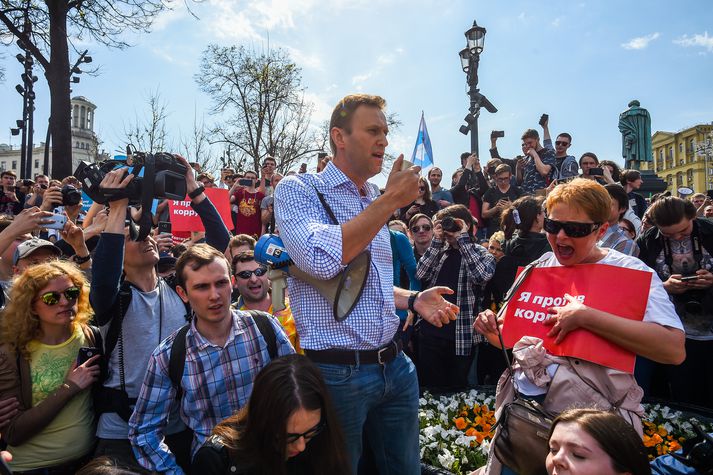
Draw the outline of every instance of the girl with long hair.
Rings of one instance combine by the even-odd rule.
[[[272,361],[256,377],[249,402],[239,413],[224,420],[214,428],[213,434],[199,450],[193,459],[193,472],[203,474],[269,475],[338,473],[345,474],[350,473],[350,464],[345,451],[343,437],[331,403],[327,389],[319,370],[307,357],[300,355],[288,355]]]
[[[550,449],[546,462],[547,474],[566,473],[609,475],[629,474],[634,475],[651,475],[651,469],[642,439],[633,427],[620,416],[612,412],[586,408],[569,410],[562,413],[553,421],[548,442]]]
[[[51,261],[27,268],[14,282],[10,292],[10,299],[0,323],[0,399],[15,397],[19,403],[19,410],[3,430],[3,435],[14,458],[10,465],[14,473],[44,469],[56,473],[73,473],[84,464],[94,445],[94,417],[90,387],[99,377],[98,355],[77,365],[81,347],[98,347],[98,329],[89,327],[91,309],[88,298],[89,286],[83,274],[74,264],[61,261]]]

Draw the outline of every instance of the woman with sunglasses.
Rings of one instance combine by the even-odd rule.
[[[346,453],[342,434],[330,400],[328,391],[318,368],[304,355],[288,355],[272,361],[256,377],[249,402],[240,412],[223,421],[214,428],[213,434],[197,452],[193,462],[193,473],[204,475],[230,474],[243,475],[263,474],[267,475],[304,474],[350,474],[350,465]]]
[[[639,260],[611,249],[598,248],[596,244],[606,231],[611,207],[611,199],[604,187],[591,180],[576,179],[568,183],[559,185],[547,196],[544,229],[553,252],[545,254],[537,261],[537,267],[568,267],[583,264],[599,264],[634,269],[651,274],[650,287],[643,321],[632,320],[591,307],[567,295],[563,306],[547,308],[548,318],[542,323],[550,327],[548,335],[560,344],[573,330],[584,329],[628,351],[664,364],[679,364],[685,359],[684,336],[681,323],[658,276]],[[540,344],[542,340],[524,336],[513,349],[515,378],[520,396],[539,401],[549,412],[558,413],[571,406],[592,406],[604,410],[617,410],[641,434],[642,428],[640,418],[643,412],[640,403],[643,393],[633,375],[579,359],[549,355]],[[479,314],[473,327],[486,337],[493,346],[500,347],[499,328],[502,324],[489,309]],[[512,381],[507,370],[500,379],[497,398],[499,407],[511,401],[514,396]],[[625,282],[611,282],[611,295],[622,296],[626,291]],[[500,473],[491,462],[487,473]]]
[[[399,212],[398,220],[408,223],[413,216],[419,213],[424,214],[430,218],[438,212],[439,208],[438,204],[432,200],[430,187],[428,181],[423,177],[419,177],[418,183],[419,191],[418,197],[410,204],[402,208]]]
[[[2,430],[3,437],[9,444],[8,450],[14,455],[10,465],[14,473],[73,473],[84,464],[94,445],[94,417],[90,387],[100,377],[99,356],[91,356],[85,361],[78,360],[81,355],[88,356],[90,351],[80,349],[100,346],[98,329],[88,326],[91,310],[88,298],[89,286],[81,271],[73,264],[60,260],[28,267],[15,281],[10,291],[10,301],[4,312],[0,327],[0,400],[15,396],[19,403],[19,411]]]

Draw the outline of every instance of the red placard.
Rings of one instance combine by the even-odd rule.
[[[169,200],[169,210],[173,233],[179,233],[195,231],[205,231],[203,224],[198,215],[190,206],[190,200],[187,196],[185,201],[181,201]],[[232,230],[233,226],[231,215],[228,190],[217,188],[209,188],[205,190],[207,196],[216,208],[227,228]]]
[[[633,374],[636,355],[586,330],[578,329],[569,333],[560,344],[555,344],[555,339],[546,335],[552,328],[543,324],[547,316],[547,309],[556,306],[563,306],[568,304],[563,295],[568,294],[582,301],[586,306],[629,319],[642,321],[645,313],[652,275],[648,272],[601,264],[586,264],[566,267],[534,268],[507,305],[502,333],[505,345],[511,348],[523,335],[541,338],[547,351],[553,355],[574,357]]]

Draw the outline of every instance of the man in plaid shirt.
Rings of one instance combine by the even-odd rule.
[[[177,331],[165,339],[152,354],[134,412],[129,422],[129,436],[136,458],[144,468],[161,473],[184,474],[164,440],[164,433],[171,413],[178,405],[181,419],[194,432],[191,456],[195,453],[219,422],[235,413],[247,403],[252,389],[253,381],[260,370],[270,362],[267,344],[252,318],[236,310],[230,310],[231,286],[229,264],[222,253],[203,243],[192,247],[181,256],[176,264],[177,290],[180,297],[191,304],[195,316],[185,337],[186,354],[184,370],[180,385],[183,393],[179,401],[176,397],[177,388],[173,386],[169,374],[169,362],[172,347]],[[278,355],[292,354],[294,350],[277,319],[270,318],[276,337]]]
[[[448,325],[438,328],[425,321],[421,322],[418,347],[419,355],[419,374],[422,387],[444,390],[461,390],[467,386],[467,377],[473,358],[472,347],[483,340],[481,336],[473,333],[472,326],[478,313],[482,287],[491,279],[495,271],[495,257],[473,239],[476,224],[468,209],[461,205],[454,205],[441,210],[436,216],[433,239],[431,245],[419,261],[416,276],[430,286],[445,286],[455,290],[455,294],[443,296],[461,309],[454,325]]]

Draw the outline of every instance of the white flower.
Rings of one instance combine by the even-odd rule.
[[[455,461],[455,458],[448,449],[444,448],[443,453],[438,455],[438,460],[442,467],[450,470],[453,465]]]

